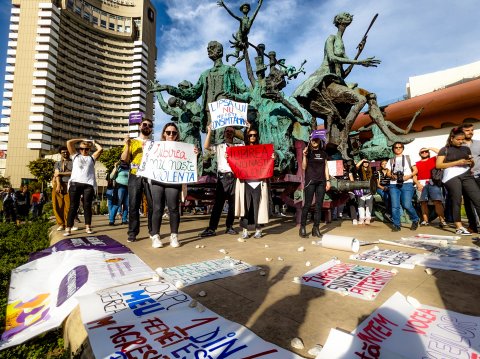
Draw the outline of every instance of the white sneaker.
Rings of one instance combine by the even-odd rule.
[[[262,231],[260,230],[256,230],[255,235],[254,233],[254,238],[257,239],[261,238],[262,236]]]
[[[248,239],[249,237],[248,231],[247,229],[243,229],[243,231],[241,237],[243,239]]]
[[[358,225],[358,223],[357,219],[353,219],[352,224],[354,225]]]
[[[371,223],[371,218],[366,218],[364,223],[367,225],[370,225]]]
[[[462,227],[461,227],[457,229],[455,233],[458,235],[469,236],[473,234],[469,232],[466,228]]]
[[[170,236],[170,246],[174,248],[176,248],[180,247],[180,245],[178,241],[177,235],[176,233],[172,233]]]
[[[365,221],[365,219],[363,218],[359,218],[358,222],[356,223],[359,225],[363,225]]]
[[[57,229],[57,231],[62,231],[66,228],[62,225],[60,225]]]
[[[71,231],[76,231],[80,228],[74,226],[74,227],[71,228]]]
[[[163,247],[163,244],[160,238],[160,236],[161,235],[157,234],[149,237],[152,239],[152,247],[155,248],[159,248]]]

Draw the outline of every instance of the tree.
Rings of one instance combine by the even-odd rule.
[[[116,163],[120,158],[123,148],[124,147],[112,147],[111,149],[103,151],[101,155],[98,160],[105,166],[107,170],[107,174],[111,172],[115,166]]]
[[[10,177],[6,177],[0,176],[0,188],[4,188],[9,187],[11,186]]]
[[[41,182],[42,186],[42,190],[45,183],[47,183],[51,181],[53,177],[54,173],[54,169],[55,161],[51,159],[40,158],[30,162],[27,166],[29,169],[31,174]]]

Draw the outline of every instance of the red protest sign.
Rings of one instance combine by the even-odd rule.
[[[273,153],[273,144],[265,144],[263,145],[233,146],[227,148],[228,162],[233,172],[237,178],[247,180],[245,179],[253,180],[273,177],[274,160],[272,155]]]

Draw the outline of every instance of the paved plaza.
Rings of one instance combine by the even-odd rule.
[[[219,251],[223,248],[229,256],[263,268],[265,276],[256,271],[186,287],[182,290],[221,316],[245,326],[264,339],[309,358],[307,351],[316,344],[324,344],[331,327],[351,331],[365,318],[397,291],[405,295],[413,296],[422,303],[480,317],[480,277],[455,271],[436,270],[430,275],[426,273],[424,267],[417,266],[413,269],[398,269],[399,273],[389,282],[374,301],[366,301],[295,283],[294,278],[335,257],[345,262],[356,262],[348,259],[350,252],[322,248],[311,243],[315,238],[301,239],[293,217],[273,217],[264,229],[265,236],[260,239],[250,239],[243,243],[236,240],[239,236],[224,234],[224,217],[215,237],[201,238],[197,234],[207,226],[209,215],[187,215],[181,218],[179,238],[181,248],[173,248],[168,245],[169,232],[168,219],[163,223],[161,236],[165,246],[159,249],[153,249],[147,232],[146,219],[142,218],[141,231],[137,242],[127,243],[126,225],[109,226],[107,216],[94,216],[93,227],[96,235],[107,235],[128,246],[153,269],[222,258],[226,255]],[[389,240],[410,236],[414,233],[454,235],[453,230],[445,231],[435,227],[422,227],[413,232],[405,225],[400,232],[392,233],[389,226],[377,221],[368,226],[353,226],[349,219],[321,225],[321,232],[354,237],[362,241]],[[78,318],[78,310],[66,321],[66,338],[74,350],[81,344],[86,334]],[[305,346],[303,350],[293,349],[289,344],[294,337],[302,338]],[[457,244],[475,246],[474,237],[462,237]],[[418,253],[423,251],[380,244],[380,248],[401,250]],[[57,241],[63,238],[62,233],[54,231],[52,240]],[[80,230],[74,234],[80,236],[86,235],[81,223]],[[360,251],[371,249],[373,245],[361,246]],[[199,297],[199,291],[206,291],[206,297]],[[304,247],[305,251],[298,251],[298,247]],[[389,270],[393,267],[377,266]],[[311,267],[306,266],[307,261],[311,262]],[[84,357],[89,357],[86,350]]]

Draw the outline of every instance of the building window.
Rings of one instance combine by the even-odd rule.
[[[67,7],[73,9],[74,1],[75,0],[68,0],[67,5]]]
[[[123,32],[123,26],[121,25],[117,25],[117,31],[119,32]]]
[[[101,27],[106,28],[106,20],[101,20]]]
[[[115,24],[113,23],[109,23],[109,30],[115,30]]]
[[[81,12],[81,8],[77,6],[75,6],[75,13],[79,14],[80,16]]]
[[[98,25],[98,17],[94,16],[92,16],[92,22],[94,25]]]
[[[126,33],[130,33],[131,31],[131,27],[127,25],[126,27],[125,25],[125,31]]]
[[[86,13],[84,13],[83,16],[85,20],[90,21],[90,14]]]

